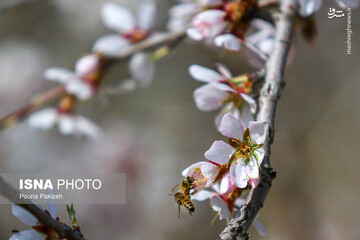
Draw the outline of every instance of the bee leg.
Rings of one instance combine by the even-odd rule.
[[[178,219],[180,216],[180,205],[178,205]]]

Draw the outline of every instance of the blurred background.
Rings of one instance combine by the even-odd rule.
[[[192,218],[183,209],[181,218],[177,218],[177,207],[172,198],[168,196],[172,187],[181,180],[181,171],[190,164],[204,159],[203,154],[215,139],[223,139],[215,129],[213,120],[217,112],[205,113],[197,110],[192,97],[193,90],[201,84],[190,78],[187,69],[190,64],[199,64],[213,68],[216,61],[221,61],[228,65],[235,75],[253,70],[241,56],[228,56],[219,60],[220,53],[188,40],[178,46],[174,54],[157,62],[155,79],[151,86],[120,97],[98,98],[77,105],[77,111],[99,124],[106,134],[102,141],[92,141],[88,139],[62,136],[57,130],[43,131],[30,128],[26,122],[0,133],[0,168],[2,173],[41,173],[118,172],[127,174],[127,205],[75,205],[79,223],[87,239],[158,239],[215,239],[225,226],[225,221],[218,221],[210,228],[210,222],[215,214],[206,202],[196,203],[196,212]],[[352,55],[346,55],[346,18],[328,19],[327,13],[330,7],[338,8],[333,1],[326,1],[321,11],[317,14],[318,36],[313,46],[307,45],[298,32],[295,37],[295,58],[286,71],[286,85],[277,109],[276,122],[276,135],[272,150],[271,164],[278,172],[259,219],[267,229],[267,237],[261,237],[251,228],[252,239],[315,239],[319,240],[360,239],[360,209],[357,205],[360,201],[359,181],[360,153],[358,135],[360,131],[360,77],[359,12],[352,10]],[[110,32],[102,25],[99,13],[103,1],[97,0],[86,2],[79,0],[30,0],[26,1],[2,0],[0,4],[0,116],[7,113],[26,103],[35,93],[49,89],[56,85],[43,79],[42,74],[46,68],[56,66],[72,69],[76,60],[90,50],[93,42],[100,36]],[[0,205],[0,239],[9,239],[12,228],[27,229],[11,213],[11,205]],[[127,63],[119,63],[105,77],[105,85],[115,84],[127,77]],[[167,11],[173,1],[160,1],[159,29],[165,30]],[[140,1],[123,1],[118,1],[134,10]],[[67,221],[65,206],[59,206],[60,219]]]

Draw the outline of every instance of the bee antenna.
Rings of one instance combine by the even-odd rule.
[[[174,196],[176,194],[168,194],[168,196]]]

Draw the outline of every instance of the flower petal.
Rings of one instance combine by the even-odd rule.
[[[254,114],[255,114],[257,107],[256,101],[253,98],[246,94],[242,93],[240,93],[240,94],[243,99],[250,107],[251,113]]]
[[[265,141],[266,135],[266,123],[264,122],[260,122],[250,121],[249,124],[250,137],[253,142],[257,144],[261,144]]]
[[[75,120],[76,121],[75,130],[75,134],[83,135],[90,138],[95,139],[101,138],[103,134],[100,128],[94,123],[88,119],[84,117],[80,116],[77,116]]]
[[[245,130],[243,125],[240,120],[230,113],[227,113],[223,118],[220,124],[220,125],[219,129],[222,134],[223,135],[229,138],[236,138],[234,139],[242,138],[244,131]]]
[[[63,68],[48,68],[44,73],[44,78],[50,81],[57,82],[63,84],[67,82],[69,80],[75,77],[74,73],[73,72]]]
[[[32,226],[37,225],[38,223],[38,221],[33,215],[23,208],[17,205],[13,204],[12,205],[12,214],[16,217],[22,222],[27,225]]]
[[[236,92],[235,90],[228,85],[224,83],[214,82],[215,83],[210,83],[219,89],[225,92]]]
[[[67,93],[68,93],[75,96],[77,98],[81,100],[87,100],[91,98],[94,92],[93,91],[92,87],[87,83],[81,80],[77,79],[73,79],[73,80],[67,83],[66,85],[66,89]]]
[[[254,117],[252,113],[251,112],[250,106],[246,104],[245,104],[241,106],[241,113],[239,113],[239,117],[237,118],[241,119],[242,122],[245,129],[248,128],[249,123],[250,121],[254,121]]]
[[[97,55],[95,54],[90,54],[81,58],[77,61],[75,65],[75,69],[76,75],[80,78],[85,77],[90,74],[94,72],[98,68],[100,61]]]
[[[303,17],[307,17],[311,15],[320,9],[320,8],[322,4],[322,0],[299,0],[299,10],[298,8],[299,14]]]
[[[193,78],[199,81],[206,82],[218,82],[224,80],[226,80],[226,78],[215,71],[211,69],[198,65],[191,65],[189,68],[189,73],[191,76]]]
[[[185,19],[186,21],[186,19],[191,17],[200,11],[201,11],[201,6],[198,4],[191,2],[183,2],[185,3],[180,3],[173,6],[169,9],[169,12],[170,18]]]
[[[100,38],[96,40],[94,44],[92,49],[94,52],[98,52],[109,56],[115,56],[124,49],[129,46],[129,41],[124,38],[120,37],[119,35],[113,34],[111,35],[107,35]]]
[[[104,4],[101,10],[101,15],[104,25],[110,29],[122,33],[128,32],[132,30],[136,27],[136,22],[133,14],[129,9],[117,4],[109,2]]]
[[[195,193],[195,194],[191,196],[191,200],[199,201],[203,201],[209,199],[215,195],[216,193],[206,190],[202,190]]]
[[[153,62],[150,58],[149,55],[142,52],[137,52],[139,53],[134,54],[131,58],[129,65],[130,74],[131,78],[138,82],[141,86],[146,86],[150,84],[151,83],[155,73],[155,67]]]
[[[242,161],[238,161],[237,164],[232,164],[230,168],[230,175],[235,185],[240,188],[245,188],[247,185],[249,179],[246,173],[246,166]]]
[[[242,205],[246,203],[245,199],[243,198],[237,198],[235,201],[234,206],[237,208],[241,208]]]
[[[224,64],[218,63],[216,65],[219,72],[224,76],[229,79],[232,78],[232,75],[230,71]]]
[[[251,179],[249,180],[249,184],[253,189],[257,187],[258,186],[260,182],[260,178],[256,179]]]
[[[51,199],[51,198],[47,200],[48,206],[48,210],[52,218],[55,219],[58,217],[58,210],[57,206],[56,201],[55,199]],[[54,189],[46,189],[46,193],[52,195],[50,194],[55,194],[55,193]]]
[[[57,120],[57,113],[56,109],[51,108],[48,108],[41,110],[30,115],[30,116],[28,119],[28,124],[32,127],[33,127],[44,130],[51,129],[49,128],[53,127]]]
[[[231,113],[234,116],[239,119],[240,117],[240,113],[238,107],[235,106],[233,102],[228,102],[230,103],[226,103],[225,106],[224,106],[216,117],[215,120],[215,124],[219,132],[220,125],[222,120],[222,119],[227,113]]]
[[[257,231],[260,236],[265,237],[266,235],[266,230],[264,226],[258,221],[255,219],[252,224],[252,225]]]
[[[75,118],[73,115],[67,114],[61,114],[59,117],[58,123],[58,127],[60,132],[61,133],[65,135],[75,134]]]
[[[255,159],[254,159],[248,163],[245,168],[246,173],[249,179],[258,179],[260,176],[259,165],[257,164]]]
[[[228,204],[219,196],[215,195],[212,199],[211,197],[210,203],[214,211],[218,212],[219,214],[220,220],[225,219],[229,219],[229,218],[231,214]]]
[[[200,87],[195,90],[193,95],[197,108],[202,111],[211,111],[217,109],[222,106],[223,102],[226,98],[228,95],[227,93],[221,90],[212,84],[207,84]]]
[[[213,176],[217,174],[219,170],[219,166],[211,162],[205,162],[205,163],[201,165],[201,172],[204,177],[209,178],[207,179],[213,178]]]
[[[137,15],[138,23],[138,27],[141,29],[148,31],[152,29],[154,27],[156,19],[157,9],[156,2],[152,0],[146,0],[148,1],[144,1],[139,7]]]
[[[236,187],[230,176],[231,175],[228,175],[222,179],[220,186],[220,194],[222,195],[226,195],[235,190],[236,188]]]
[[[265,156],[265,150],[262,148],[255,150],[255,152],[257,156],[257,161],[259,166],[261,165],[263,160]]]
[[[208,10],[201,12],[194,17],[192,22],[192,26],[194,26],[201,35],[205,38],[212,38],[223,32],[228,23],[224,20],[225,16],[226,16],[226,12],[221,10]]]
[[[216,46],[224,48],[231,51],[239,51],[241,47],[241,44],[238,38],[232,34],[228,33],[220,35],[216,37],[215,36],[214,42]]]
[[[199,41],[203,39],[203,38],[202,34],[196,29],[194,28],[188,28],[186,31],[187,36],[192,39],[196,41]]]
[[[340,7],[344,9],[349,8],[358,8],[359,6],[360,1],[358,0],[335,0]]]
[[[223,0],[198,0],[198,1],[201,5],[209,7],[209,6],[213,7],[218,6],[223,4]]]
[[[191,165],[182,171],[182,176],[187,177],[187,176],[191,176],[195,175],[195,173],[199,172],[199,170],[202,164],[206,162],[204,161],[200,161],[202,162],[198,162]],[[194,177],[197,179],[195,176]]]
[[[204,156],[209,160],[214,162],[218,164],[222,164],[226,163],[230,160],[231,156],[235,151],[235,149],[228,144],[221,140],[217,140],[219,141],[215,141],[207,152],[205,152]]]
[[[31,229],[27,230],[26,230],[16,233],[15,233],[11,236],[9,240],[45,240],[47,236],[39,233]]]

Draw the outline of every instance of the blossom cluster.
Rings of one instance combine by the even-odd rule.
[[[115,3],[108,3],[104,4],[101,10],[101,17],[105,26],[117,33],[106,35],[95,41],[91,53],[82,57],[75,63],[74,72],[67,69],[54,67],[47,69],[44,73],[44,78],[50,81],[55,82],[63,86],[65,93],[60,99],[58,107],[43,109],[31,115],[28,120],[29,125],[36,128],[45,130],[57,125],[60,132],[65,135],[83,135],[95,139],[100,137],[102,133],[99,127],[90,120],[74,113],[74,104],[78,101],[83,101],[91,99],[99,90],[104,72],[111,58],[130,47],[131,45],[147,39],[155,38],[163,33],[154,31],[157,8],[155,1],[145,1],[140,6],[135,17],[131,10]],[[132,90],[137,86],[141,87],[150,84],[154,75],[154,64],[150,54],[140,51],[133,54],[129,61],[129,78],[124,79],[121,86],[127,90]]]
[[[170,9],[170,19],[168,24],[168,28],[173,31],[182,28],[186,28],[186,33],[188,37],[196,41],[205,41],[213,45],[231,52],[237,52],[241,50],[241,46],[244,45],[244,53],[250,63],[259,68],[263,67],[264,63],[271,51],[274,41],[274,27],[263,20],[252,16],[257,7],[256,0],[241,1],[205,0],[198,1],[182,1]]]
[[[245,188],[249,187],[256,188],[260,181],[261,172],[260,167],[265,155],[265,150],[262,148],[266,138],[266,123],[254,121],[254,116],[257,106],[256,102],[250,95],[252,92],[252,83],[248,75],[244,74],[233,77],[229,70],[222,64],[217,64],[218,72],[198,65],[191,65],[189,69],[190,74],[194,79],[207,83],[194,91],[194,99],[197,107],[203,111],[209,111],[222,108],[215,121],[218,130],[226,139],[226,141],[220,140],[214,141],[210,148],[206,151],[204,155],[207,160],[194,163],[181,172],[184,177],[193,177],[195,180],[193,186],[194,195],[190,199],[201,201],[206,199],[210,199],[210,203],[213,209],[217,212],[221,219],[229,219],[234,208],[239,207],[239,203],[244,201],[239,197]],[[211,187],[215,187],[215,191],[203,190]]]

